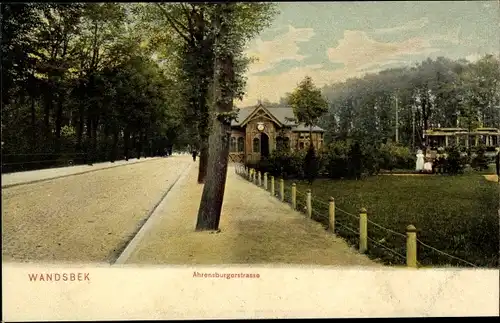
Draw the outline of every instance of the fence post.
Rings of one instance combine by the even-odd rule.
[[[280,199],[283,203],[285,199],[284,194],[284,180],[282,177],[280,180]]]
[[[258,173],[258,186],[261,187],[262,185],[262,175],[260,170]]]
[[[406,229],[407,237],[407,246],[406,257],[407,267],[417,268],[417,241],[416,230],[415,226],[411,225],[408,225]]]
[[[360,215],[359,230],[359,251],[364,254],[367,250],[367,212],[366,208],[362,208],[361,207],[359,217]]]
[[[296,183],[293,183],[292,186],[291,195],[292,195],[291,199],[292,207],[293,210],[296,210]]]
[[[253,176],[252,181],[255,185],[257,181],[257,172],[254,168],[253,172]]]
[[[275,194],[275,185],[274,176],[271,176],[271,196],[273,196],[274,198]]]
[[[248,180],[251,181],[252,181],[252,168],[249,168],[248,171]]]
[[[267,172],[265,172],[264,175],[264,188],[267,192],[268,186]]]
[[[329,202],[329,231],[332,231],[330,232],[335,233],[335,202],[333,197],[330,197]]]
[[[312,216],[312,193],[311,189],[307,189],[306,202],[307,211],[307,215],[310,219]]]

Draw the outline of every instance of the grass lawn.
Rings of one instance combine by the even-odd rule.
[[[440,175],[416,176],[397,176],[383,175],[370,177],[359,181],[318,179],[311,187],[305,182],[296,181],[298,193],[298,208],[303,209],[305,204],[304,193],[308,188],[312,188],[314,219],[327,225],[328,208],[326,204],[330,196],[335,198],[336,206],[345,211],[357,215],[361,207],[368,208],[368,219],[382,226],[403,234],[409,224],[415,225],[419,231],[416,237],[426,244],[481,267],[497,267],[499,256],[499,220],[498,216],[499,188],[495,182],[487,181],[482,174],[470,172],[463,175],[454,176]],[[371,239],[368,243],[370,257],[382,259],[386,264],[404,264],[406,251],[406,239],[368,223],[368,234]],[[349,242],[357,246],[359,221],[352,216],[336,210],[336,232]],[[419,244],[418,249],[418,260],[422,266],[469,266],[464,263],[443,255]],[[291,181],[287,181],[286,197],[289,201]],[[400,255],[387,251],[384,247],[392,249]]]

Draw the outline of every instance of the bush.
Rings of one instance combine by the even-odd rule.
[[[319,163],[319,159],[317,158],[315,149],[313,145],[309,145],[307,152],[304,159],[303,172],[305,176],[305,177],[311,185],[313,182],[317,177],[319,173],[319,169],[320,167]]]
[[[382,154],[381,156],[380,149],[377,149],[373,144],[369,144],[362,147],[362,157],[361,170],[362,174],[371,175],[377,174],[380,170],[383,163]]]
[[[346,177],[348,172],[348,159],[349,147],[348,142],[344,141],[337,141],[330,144],[327,148],[323,153],[323,162],[325,171],[329,178],[336,179]]]
[[[304,178],[304,162],[305,152],[294,152],[282,150],[274,150],[268,158],[263,158],[258,162],[249,162],[245,163],[246,166],[258,170],[256,171],[267,172],[275,177],[292,178]]]
[[[363,172],[363,155],[360,144],[356,141],[351,145],[348,156],[348,176],[351,178],[356,179],[361,178],[361,176]]]
[[[465,160],[462,156],[457,146],[452,146],[445,161],[444,162],[444,171],[449,174],[454,175],[463,173],[465,166]]]
[[[476,151],[476,156],[472,159],[471,163],[471,167],[479,171],[488,169],[488,159],[485,155],[486,150],[484,146],[479,146],[477,150]]]
[[[380,154],[380,168],[390,170],[397,169],[414,169],[416,161],[416,156],[410,149],[399,144],[391,143],[381,145],[379,150]]]

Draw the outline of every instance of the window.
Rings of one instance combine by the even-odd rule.
[[[253,152],[258,153],[260,153],[260,142],[259,138],[254,138],[253,141]]]
[[[243,137],[239,137],[237,143],[237,151],[240,152],[244,152],[244,139]]]

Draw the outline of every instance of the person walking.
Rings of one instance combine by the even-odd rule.
[[[192,152],[193,161],[195,162],[196,160],[197,154],[197,150],[194,149]]]

